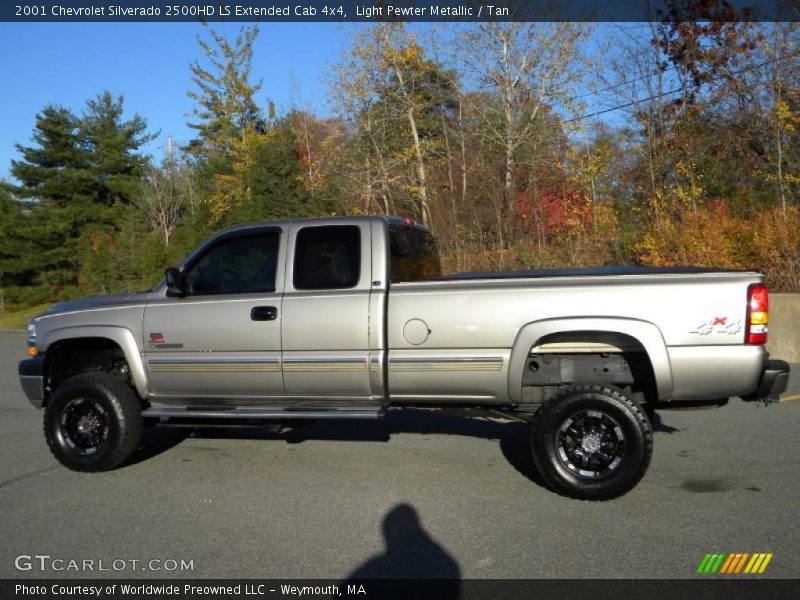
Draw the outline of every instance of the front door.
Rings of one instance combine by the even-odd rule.
[[[281,367],[281,338],[283,271],[286,242],[277,226],[235,230],[215,238],[185,265],[186,297],[168,297],[164,284],[155,291],[145,310],[143,328],[145,355],[151,393],[155,401],[167,402],[191,397],[199,400],[267,402],[284,395]]]

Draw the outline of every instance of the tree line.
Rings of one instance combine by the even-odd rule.
[[[400,24],[381,23],[357,29],[350,46],[325,77],[334,111],[323,117],[300,105],[281,115],[262,96],[262,82],[251,69],[258,28],[246,26],[231,40],[209,28],[198,37],[200,58],[191,64],[193,109],[189,123],[196,136],[183,147],[171,146],[159,161],[144,155],[142,147],[154,138],[143,116],[125,117],[123,97],[104,92],[89,100],[80,115],[54,104],[37,113],[31,145],[20,145],[10,171],[16,182],[0,185],[0,311],[92,293],[145,289],[211,232],[233,223],[294,217],[342,214],[397,214],[413,217],[434,230],[447,271],[484,270],[615,264],[708,266],[763,269],[774,291],[800,291],[800,108],[798,95],[800,52],[798,25],[710,21],[605,26],[601,36],[586,23],[486,23],[411,30]]]

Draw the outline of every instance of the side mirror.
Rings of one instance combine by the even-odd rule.
[[[186,286],[184,273],[180,269],[173,267],[165,269],[165,280],[167,288],[167,296],[174,297],[182,297],[186,295]]]

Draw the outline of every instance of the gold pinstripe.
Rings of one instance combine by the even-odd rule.
[[[407,362],[403,361],[390,361],[389,370],[395,372],[436,372],[441,371],[478,372],[497,372],[503,370],[503,358],[489,360],[475,361],[441,360]],[[282,369],[280,363],[215,363],[210,362],[163,363],[149,363],[148,367],[151,372],[278,372]],[[283,370],[289,372],[357,372],[366,370],[380,371],[380,364],[376,361],[369,362],[366,359],[358,362],[316,361],[287,361],[283,363]]]
[[[191,364],[148,364],[150,372],[247,372],[281,372],[280,364],[258,364],[242,363],[220,364],[204,364],[195,363]]]
[[[318,364],[310,363],[301,363],[297,364],[289,363],[284,363],[283,367],[284,371],[299,372],[343,372],[366,371],[367,367],[366,361],[358,363],[322,363]]]
[[[503,359],[493,360],[468,362],[452,361],[408,362],[400,362],[390,361],[389,367],[391,371],[502,371]]]

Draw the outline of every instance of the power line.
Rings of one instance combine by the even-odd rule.
[[[678,88],[666,92],[662,92],[645,98],[635,100],[630,102],[587,114],[564,121],[565,123],[569,123],[578,121],[629,107],[662,97],[667,96],[682,91],[682,88]]]
[[[569,123],[578,121],[623,109],[656,99],[674,94],[680,92],[684,88],[675,88],[675,89],[652,95],[648,97],[636,100],[583,115],[564,121],[564,123]],[[772,64],[800,56],[800,51],[780,57],[754,65],[751,65],[731,73],[731,77]],[[596,95],[603,92],[642,79],[647,76],[644,76],[624,83],[618,84],[606,90],[602,90],[594,94],[588,94],[584,96],[592,95]],[[671,67],[671,71],[678,67]]]

